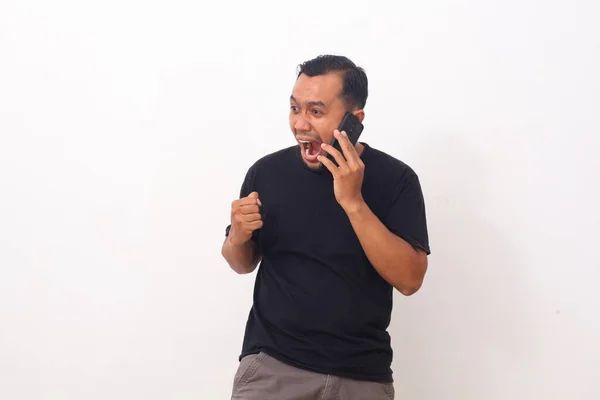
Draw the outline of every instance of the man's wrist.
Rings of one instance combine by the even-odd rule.
[[[348,216],[351,217],[359,215],[369,208],[365,201],[361,197],[361,199],[354,201],[354,202],[343,205],[342,206],[342,207]]]
[[[228,244],[232,247],[240,247],[241,243],[240,242],[235,240],[235,238],[233,234],[231,234],[227,236],[227,240]]]
[[[227,240],[230,246],[234,248],[240,248],[245,246],[248,242],[248,240],[238,240],[233,232],[227,237]]]

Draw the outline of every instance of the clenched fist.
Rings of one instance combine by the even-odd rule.
[[[252,192],[249,196],[236,200],[232,203],[231,216],[231,227],[229,237],[230,243],[236,246],[243,244],[250,240],[253,232],[263,226],[263,222],[261,218],[260,209],[261,203],[257,192]]]

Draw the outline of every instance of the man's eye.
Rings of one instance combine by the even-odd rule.
[[[321,110],[315,109],[311,111],[314,113],[312,114],[318,115],[322,115],[322,114]]]
[[[295,106],[294,105],[290,106],[291,111],[296,111],[299,109]]]

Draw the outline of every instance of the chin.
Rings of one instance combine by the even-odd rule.
[[[304,164],[309,168],[314,171],[321,171],[326,170],[326,167],[324,166],[319,162],[318,161],[314,162],[303,160]]]

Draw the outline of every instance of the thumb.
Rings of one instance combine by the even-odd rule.
[[[259,198],[259,196],[257,192],[255,191],[249,194],[251,195],[247,196],[251,198],[256,198],[259,205],[260,206],[262,206],[262,204]]]

